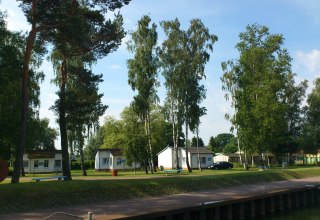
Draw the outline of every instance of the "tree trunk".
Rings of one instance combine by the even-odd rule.
[[[198,159],[198,163],[199,169],[202,173],[201,161],[200,161],[199,146],[199,127],[198,125],[196,129],[197,131],[197,147]]]
[[[145,161],[144,163],[145,167],[144,165],[145,171],[145,173],[148,174],[148,164],[147,166],[148,162],[149,161]]]
[[[22,107],[20,127],[19,140],[18,145],[16,151],[14,167],[11,183],[19,183],[20,174],[23,163],[23,155],[26,142],[27,128],[28,115],[29,105],[29,65],[30,59],[32,52],[32,50],[36,36],[36,32],[35,25],[33,22],[31,31],[29,32],[29,36],[28,36],[23,65],[22,80],[21,86],[22,90]]]
[[[237,142],[239,154],[239,160],[242,165],[242,160],[241,151],[240,144],[239,137],[237,137]],[[237,134],[237,136],[238,136],[238,135]]]
[[[185,131],[186,137],[185,144],[186,158],[187,168],[189,173],[192,172],[189,162],[188,148],[187,144],[188,138],[188,117],[186,112],[186,116],[185,121],[186,119],[185,126]]]
[[[173,148],[175,153],[175,168],[178,169],[180,168],[179,164],[178,147],[178,142],[177,144],[178,138],[177,140],[178,134],[178,124],[176,129],[176,119],[174,118],[178,117],[175,115],[174,108],[174,103],[172,99],[171,104],[171,109],[172,125],[173,144]],[[177,128],[177,132],[176,130]]]
[[[64,179],[67,180],[72,180],[70,169],[69,161],[68,144],[67,130],[66,113],[66,84],[67,79],[66,60],[64,59],[62,63],[61,70],[61,80],[59,97],[60,101],[59,112],[59,120],[60,132],[61,140],[62,160],[62,165],[63,175],[68,177]]]
[[[81,165],[83,176],[87,176],[87,174],[85,164],[84,158],[83,149],[84,142],[82,132],[80,128],[79,131],[78,135],[79,141],[78,139],[79,143],[79,148],[81,163]]]
[[[145,126],[145,133],[147,137],[148,141],[148,152],[149,150],[148,154],[150,158],[149,157],[149,161],[150,171],[152,175],[153,173],[153,156],[151,143],[151,139],[149,135],[149,131],[148,120],[149,120],[148,113],[149,115],[148,111],[146,111],[144,116]]]
[[[151,170],[152,168],[153,170],[152,174],[154,172],[157,172],[154,159],[153,151],[152,142],[151,131],[151,127],[150,123],[151,125],[150,116],[150,112],[148,109],[147,114],[147,120],[148,136],[148,140],[150,148],[151,160],[152,166]]]

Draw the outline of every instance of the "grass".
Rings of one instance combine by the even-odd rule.
[[[85,178],[80,179],[81,171],[72,171],[74,181],[56,181],[30,182],[33,175],[29,175],[25,178],[21,178],[22,182],[19,184],[8,184],[8,181],[0,184],[0,193],[1,197],[0,204],[0,213],[4,213],[28,211],[39,209],[46,209],[55,207],[68,206],[97,203],[104,201],[138,198],[150,196],[156,196],[203,190],[214,189],[237,185],[286,180],[294,178],[302,178],[320,175],[320,168],[297,168],[284,170],[278,169],[274,169],[262,172],[253,169],[246,171],[239,169],[220,171],[204,170],[203,172],[195,171],[191,174],[187,173],[173,175],[169,178],[159,178],[165,175],[163,172],[158,172],[150,178],[143,178],[145,176],[150,177],[151,175],[146,175],[142,172],[138,172],[136,176],[142,178],[133,179],[115,179],[118,177],[111,177],[111,173],[89,171],[87,179],[91,179],[90,181]],[[133,172],[119,172],[120,177],[133,177]],[[92,176],[99,177],[106,177],[102,180],[92,180]],[[36,176],[44,176],[49,174],[44,174]]]

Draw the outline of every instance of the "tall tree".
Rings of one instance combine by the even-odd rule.
[[[273,149],[280,141],[287,128],[286,111],[287,105],[285,101],[287,88],[286,81],[291,74],[291,58],[286,49],[282,48],[284,40],[283,36],[278,34],[270,34],[267,27],[255,24],[247,26],[246,31],[240,34],[240,41],[236,46],[241,56],[235,61],[230,60],[222,63],[223,74],[222,81],[227,92],[227,96],[232,95],[232,99],[235,109],[235,114],[231,119],[233,126],[237,129],[240,142],[246,147],[245,150],[253,152],[255,151],[264,152]]]
[[[29,124],[30,129],[28,133],[28,139],[32,139],[29,141],[27,141],[28,145],[27,143],[27,148],[34,150],[40,150],[51,151],[55,150],[55,140],[57,139],[58,133],[55,129],[49,127],[49,119],[47,118],[42,119],[36,118],[34,118]]]
[[[95,158],[95,156],[96,150],[103,146],[103,142],[104,136],[103,127],[99,127],[94,134],[89,137],[84,149],[84,155],[86,160],[94,160]]]
[[[16,161],[11,183],[18,183],[23,160],[23,154],[26,141],[27,123],[29,103],[29,68],[30,60],[36,39],[40,39],[44,42],[52,42],[54,38],[55,32],[58,28],[66,30],[72,25],[74,21],[78,19],[78,15],[84,13],[78,13],[80,9],[93,10],[97,16],[100,12],[105,15],[108,10],[112,11],[116,9],[121,8],[124,4],[128,4],[130,0],[89,0],[87,1],[67,0],[43,1],[35,0],[16,0],[21,3],[20,5],[28,21],[32,25],[28,35],[25,50],[22,74],[22,108],[20,129],[19,138],[19,142],[16,155]],[[70,180],[71,178],[70,171],[68,171],[68,159],[67,151],[64,145],[62,149],[64,157],[63,159],[64,173]],[[89,14],[85,14],[83,18],[89,18]],[[73,36],[76,37],[78,32],[74,31]],[[95,14],[91,14],[93,18]]]
[[[165,84],[168,91],[167,93],[170,97],[169,99],[172,104],[173,108],[182,119],[176,118],[176,122],[182,120],[185,126],[185,132],[186,142],[188,139],[188,135],[189,127],[191,127],[200,120],[194,120],[199,118],[201,114],[195,114],[200,111],[194,111],[194,109],[200,109],[199,105],[205,97],[205,90],[204,86],[200,84],[200,81],[205,78],[205,64],[209,61],[210,57],[209,52],[213,50],[213,45],[216,40],[217,42],[217,36],[210,34],[209,31],[199,19],[195,19],[191,20],[189,29],[185,31],[180,29],[180,23],[177,18],[173,21],[163,21],[161,24],[167,36],[167,38],[162,45],[161,57],[163,69],[163,74],[166,80]],[[186,159],[188,171],[191,172],[188,155],[187,141],[185,145],[187,154]]]
[[[309,149],[311,149],[308,151],[313,151],[315,154],[318,153],[320,144],[320,78],[317,78],[314,82],[314,87],[312,90],[311,95],[310,93],[307,100],[308,106],[308,111],[307,116],[308,118],[307,125],[309,132],[309,136],[313,143],[310,143]]]
[[[123,23],[122,17],[118,12],[113,20],[109,19],[105,21],[105,15],[103,9],[99,10],[90,10],[84,5],[78,9],[77,16],[74,16],[71,24],[58,29],[53,37],[55,49],[51,57],[53,62],[57,78],[56,82],[59,86],[58,94],[59,98],[57,105],[56,112],[59,118],[59,122],[61,139],[61,146],[63,157],[63,174],[68,177],[66,180],[71,180],[71,175],[69,167],[68,143],[67,130],[67,120],[66,115],[68,107],[66,101],[66,88],[68,83],[68,79],[75,73],[74,69],[83,68],[83,67],[92,65],[96,60],[105,56],[114,51],[120,46],[122,38],[126,35],[122,27]]]
[[[202,139],[203,138],[192,137],[191,142],[191,146],[196,147],[194,146],[205,147],[204,143]]]
[[[66,113],[67,113],[66,117],[68,125],[67,126],[69,130],[74,131],[75,135],[75,143],[80,154],[81,164],[83,175],[85,176],[87,175],[84,160],[84,155],[83,150],[84,142],[85,138],[89,136],[90,132],[98,127],[99,117],[102,116],[107,108],[107,106],[101,103],[101,99],[103,95],[98,93],[98,84],[103,81],[102,79],[102,75],[95,75],[89,70],[82,68],[74,70],[78,72],[72,74],[73,79],[69,79],[66,91],[66,100],[67,106]]]
[[[275,154],[279,156],[289,153],[290,158],[292,153],[296,153],[300,148],[300,141],[304,126],[305,118],[304,110],[303,101],[305,97],[306,91],[308,85],[306,79],[297,85],[294,79],[295,74],[288,74],[286,77],[285,89],[283,103],[285,104],[286,110],[285,118],[286,122],[286,127],[285,132],[281,135],[280,139],[279,144],[275,146],[272,150]],[[291,161],[291,158],[288,160]]]
[[[6,25],[6,17],[0,10],[0,88],[0,154],[3,158],[10,161],[12,165],[18,144],[19,132],[19,125],[21,113],[21,99],[22,95],[21,90],[21,79],[22,81],[21,73],[22,69],[24,44],[26,39],[21,33],[8,31]],[[39,88],[39,84],[43,78],[43,73],[36,71],[38,61],[36,54],[33,54],[31,62],[31,67],[29,71],[30,79],[29,87],[30,93],[30,97],[28,107],[29,114],[27,119],[29,122],[37,120],[37,111],[34,109],[39,106],[39,96],[40,92]],[[28,142],[30,143],[33,141],[32,132],[28,134]]]
[[[150,117],[151,105],[157,102],[158,98],[156,92],[156,88],[159,84],[157,79],[159,62],[156,52],[157,50],[157,41],[158,35],[156,30],[156,26],[153,22],[151,25],[151,20],[149,16],[145,15],[138,22],[138,27],[136,31],[131,34],[132,40],[128,44],[128,48],[130,52],[134,53],[134,58],[128,60],[128,81],[134,91],[137,90],[138,94],[134,98],[132,104],[137,113],[142,119],[145,125],[145,133],[147,138],[148,148],[147,150],[149,155],[151,173],[155,172],[154,165],[154,159],[151,135],[151,121]]]
[[[123,126],[122,132],[123,142],[122,147],[127,160],[126,162],[131,165],[140,162],[143,166],[147,175],[148,173],[148,163],[150,166],[150,153],[148,148],[146,148],[148,142],[148,138],[145,133],[145,124],[143,120],[136,113],[136,112],[132,106],[123,110],[121,114]]]
[[[211,151],[215,153],[219,152],[219,148],[218,148],[219,146],[216,140],[212,135],[209,140],[208,147]]]

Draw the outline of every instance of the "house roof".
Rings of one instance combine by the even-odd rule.
[[[97,149],[96,154],[98,151],[102,152],[100,151],[105,151],[109,152],[114,156],[122,156],[123,154],[122,150],[118,148],[113,148],[111,149]]]
[[[191,154],[200,152],[198,153],[202,154],[213,154],[213,152],[204,147],[197,147],[199,148],[195,147],[188,147],[188,152],[192,153]],[[182,147],[184,148],[180,148],[183,150],[185,150],[185,147]]]
[[[199,147],[197,150],[197,147],[188,147],[188,152],[192,153],[190,154],[198,153],[198,149],[199,149],[199,153],[202,154],[213,154],[213,152],[204,147]],[[160,154],[169,148],[172,150],[172,147],[168,146],[165,148],[156,155],[159,155]],[[178,147],[178,149],[185,150],[185,147]]]
[[[32,151],[28,153],[27,154],[29,159],[42,158],[54,158],[56,154],[62,153],[62,151],[60,150],[51,151],[47,151],[35,150],[36,151]]]
[[[216,153],[216,156],[222,155],[230,157],[239,157],[239,154],[235,153]]]
[[[165,151],[166,149],[170,148],[172,151],[172,147],[168,146],[162,150],[158,153],[156,154],[158,155]]]

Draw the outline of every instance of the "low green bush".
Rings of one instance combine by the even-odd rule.
[[[72,161],[71,164],[71,169],[74,170],[81,170],[81,161],[77,160],[78,161]],[[86,169],[94,169],[95,167],[95,161],[93,160],[89,160],[91,161],[85,161],[85,165]]]

